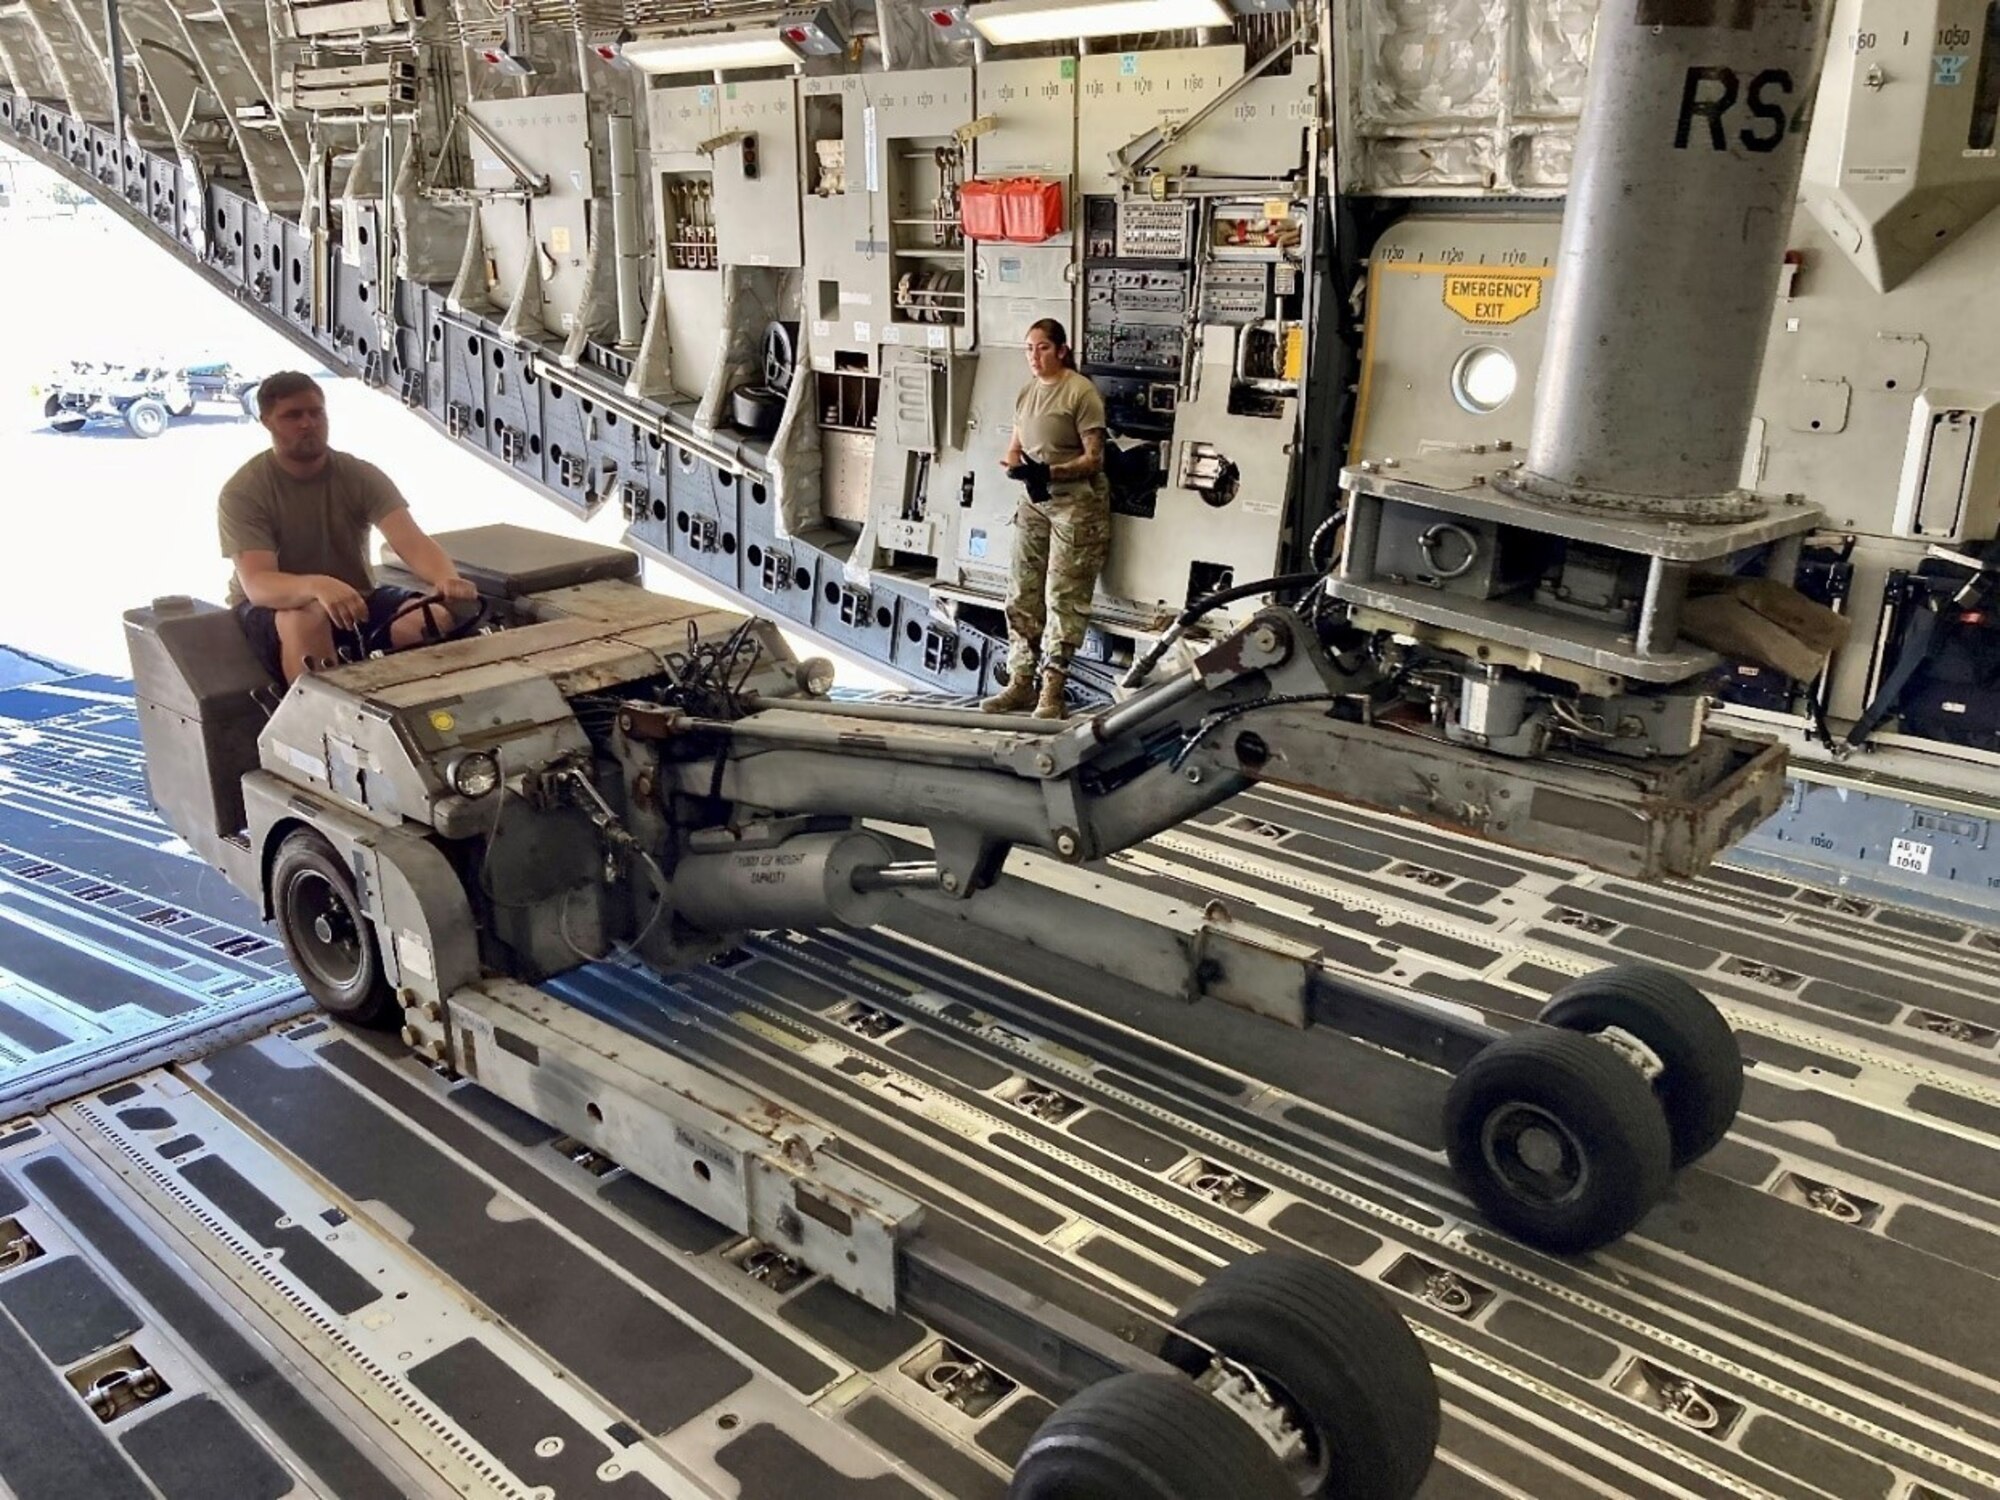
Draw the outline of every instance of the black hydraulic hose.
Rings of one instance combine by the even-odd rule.
[[[1208,595],[1191,603],[1152,647],[1120,680],[1120,685],[1127,688],[1137,686],[1192,624],[1214,610],[1248,597],[1288,589],[1306,588],[1320,581],[1321,572],[1315,571],[1275,576],[1238,585]]]
[[[1307,553],[1308,565],[1323,573],[1331,564],[1331,539],[1335,530],[1343,524],[1348,517],[1345,507],[1330,513],[1314,532],[1308,544]],[[1327,555],[1322,555],[1322,543],[1329,544]]]

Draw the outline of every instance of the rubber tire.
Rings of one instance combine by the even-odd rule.
[[[254,420],[260,419],[261,415],[259,408],[258,387],[253,386],[241,393],[238,399],[244,415]]]
[[[165,433],[171,421],[171,416],[164,404],[150,397],[142,397],[132,402],[124,411],[125,426],[134,436],[144,439],[157,438]]]
[[[1331,1457],[1326,1483],[1308,1493],[1326,1500],[1411,1500],[1431,1468],[1439,1434],[1440,1408],[1435,1376],[1418,1340],[1384,1295],[1361,1277],[1321,1257],[1287,1249],[1250,1255],[1219,1270],[1190,1296],[1173,1327],[1278,1384],[1318,1432]],[[1192,1376],[1208,1364],[1207,1349],[1169,1335],[1164,1357]]]
[[[55,418],[50,425],[55,432],[66,435],[81,432],[88,426],[88,419],[83,413],[71,412]]]
[[[1506,1036],[1484,1048],[1454,1079],[1445,1101],[1444,1128],[1446,1150],[1460,1184],[1493,1224],[1527,1245],[1557,1254],[1580,1254],[1612,1242],[1632,1228],[1663,1196],[1671,1178],[1672,1144],[1663,1109],[1642,1075],[1604,1044],[1572,1031],[1535,1027]],[[1536,1105],[1566,1125],[1591,1164],[1585,1192],[1569,1203],[1539,1204],[1516,1195],[1488,1169],[1481,1141],[1484,1124],[1497,1108],[1516,1101]]]
[[[62,399],[60,393],[51,393],[44,399],[44,419],[54,419],[62,409]]]
[[[1129,1372],[1095,1383],[1057,1409],[1042,1424],[1021,1455],[1008,1490],[1009,1500],[1295,1500],[1293,1489],[1275,1455],[1241,1418],[1186,1380],[1172,1375]]]
[[[272,862],[268,891],[282,942],[299,981],[320,1007],[330,1014],[360,1026],[385,1027],[402,1022],[402,1006],[384,971],[378,937],[372,924],[361,911],[351,876],[325,838],[308,828],[296,828],[283,838]],[[330,987],[304,960],[288,918],[290,883],[308,872],[328,881],[348,906],[364,955],[356,980],[346,987]]]
[[[734,389],[731,394],[732,421],[736,427],[753,435],[768,436],[775,432],[782,418],[786,394],[763,386],[744,385]]]
[[[1684,1167],[1704,1155],[1723,1139],[1738,1113],[1744,1089],[1744,1063],[1735,1035],[1727,1020],[1697,987],[1678,974],[1644,963],[1628,963],[1609,967],[1577,980],[1558,991],[1539,1013],[1542,1024],[1590,1034],[1614,1026],[1630,1033],[1659,1056],[1664,1070],[1652,1085],[1663,1106],[1672,1139],[1674,1168]]]

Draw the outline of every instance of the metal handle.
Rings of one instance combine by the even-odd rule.
[[[1425,529],[1418,537],[1418,548],[1438,581],[1449,581],[1463,576],[1470,572],[1477,562],[1480,554],[1480,545],[1477,537],[1464,527],[1450,523],[1437,523]],[[1465,547],[1465,558],[1455,566],[1448,568],[1438,561],[1439,546],[1447,537],[1454,538]]]

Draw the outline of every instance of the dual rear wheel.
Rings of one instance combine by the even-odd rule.
[[[1234,1262],[1211,1277],[1185,1304],[1161,1353],[1185,1375],[1125,1374],[1089,1387],[1046,1419],[1017,1464],[1009,1500],[1410,1500],[1429,1471],[1440,1428],[1438,1389],[1421,1344],[1378,1289],[1332,1262],[1301,1252],[1268,1251]]]
[[[1584,977],[1555,994],[1534,1025],[1493,1042],[1455,1077],[1447,1097],[1444,1125],[1447,1154],[1462,1186],[1493,1223],[1524,1243],[1559,1254],[1583,1254],[1629,1232],[1665,1194],[1673,1172],[1704,1155],[1721,1140],[1734,1118],[1743,1092],[1742,1058],[1729,1024],[1699,990],[1680,976],[1648,965],[1627,963]]]
[[[1021,1456],[1009,1500],[1282,1500],[1410,1500],[1430,1467],[1439,1424],[1437,1389],[1420,1344],[1376,1288],[1315,1256],[1274,1250],[1235,1263],[1213,1276],[1185,1305],[1162,1354],[1191,1378],[1129,1373],[1091,1387],[1052,1414]],[[1584,977],[1555,994],[1534,1025],[1488,1045],[1454,1080],[1446,1104],[1446,1149],[1463,1186],[1491,1221],[1525,1243],[1564,1255],[1592,1250],[1627,1233],[1664,1196],[1673,1172],[1712,1150],[1732,1124],[1743,1092],[1742,1059],[1728,1022],[1691,983],[1661,968],[1628,963]]]

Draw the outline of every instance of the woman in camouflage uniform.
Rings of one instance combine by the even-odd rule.
[[[1024,347],[1033,376],[1018,395],[1012,437],[1001,464],[1027,491],[1017,507],[1006,617],[1010,636],[1007,686],[980,706],[989,713],[1019,712],[1032,706],[1036,717],[1063,718],[1068,663],[1083,638],[1097,577],[1105,561],[1110,533],[1109,486],[1103,471],[1106,418],[1103,399],[1090,380],[1079,373],[1062,324],[1045,318],[1029,328]]]

